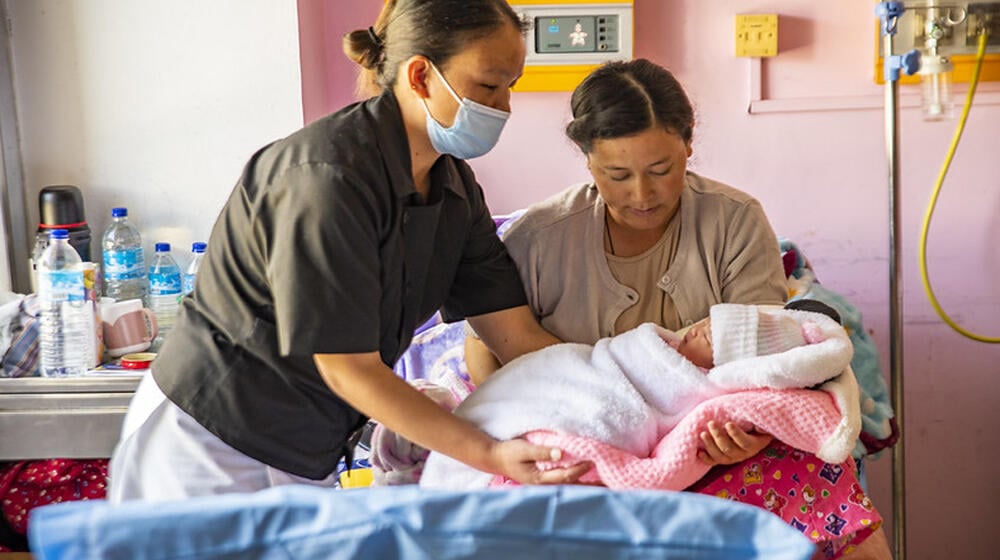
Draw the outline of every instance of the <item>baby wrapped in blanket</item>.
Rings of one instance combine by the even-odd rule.
[[[513,360],[482,384],[454,411],[499,440],[520,437],[564,450],[562,460],[542,467],[592,461],[595,467],[580,480],[618,488],[652,488],[681,490],[701,478],[710,468],[698,459],[699,435],[711,419],[771,433],[781,441],[834,463],[847,459],[861,428],[857,385],[849,366],[853,351],[848,336],[838,322],[822,313],[738,304],[717,304],[711,308],[709,322],[692,328],[683,337],[651,323],[589,345],[570,343],[555,345]],[[491,474],[480,472],[437,452],[429,455],[420,484],[429,488],[474,489],[497,483]]]

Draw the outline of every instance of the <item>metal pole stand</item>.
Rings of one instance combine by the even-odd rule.
[[[915,50],[899,56],[893,54],[893,38],[897,30],[898,19],[904,10],[903,2],[881,2],[876,7],[876,15],[882,20],[881,31],[883,47],[885,90],[885,124],[886,150],[889,170],[890,218],[890,257],[889,261],[890,307],[890,376],[892,397],[900,436],[892,451],[893,485],[893,525],[894,557],[898,560],[905,559],[905,491],[904,446],[905,437],[902,365],[903,361],[902,314],[902,304],[900,284],[900,231],[898,138],[899,134],[898,111],[898,82],[901,70],[910,76],[919,69],[920,59],[919,51]]]

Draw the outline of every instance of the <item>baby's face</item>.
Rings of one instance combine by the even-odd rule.
[[[710,319],[707,318],[691,326],[677,348],[677,351],[697,366],[707,369],[711,369],[714,366]]]

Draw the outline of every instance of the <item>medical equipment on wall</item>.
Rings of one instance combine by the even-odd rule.
[[[920,70],[913,78],[901,77],[900,84],[921,84],[921,103],[925,120],[938,120],[950,117],[953,111],[952,84],[970,82],[976,67],[976,54],[980,30],[988,33],[987,48],[989,54],[982,63],[979,79],[983,81],[1000,81],[1000,1],[982,1],[918,0],[898,3],[904,8],[895,21],[896,30],[894,43],[897,53],[916,50],[920,53]],[[876,79],[880,83],[885,83],[882,73],[883,57],[878,57]]]
[[[928,7],[923,18],[924,24],[916,26],[917,30],[923,32],[923,51],[919,73],[922,89],[922,106],[925,118],[933,120],[950,116],[952,107],[951,96],[951,80],[954,66],[948,57],[940,53],[940,42],[948,36],[950,29],[965,19],[965,11],[958,11],[959,17],[953,20],[953,10],[936,7]]]
[[[633,55],[633,0],[582,0],[573,1],[551,0],[508,0],[512,7],[529,25],[526,41],[527,50],[524,73],[514,89],[518,91],[571,91],[594,69],[605,62],[631,59]]]
[[[893,18],[894,35],[899,38],[898,42],[883,36],[883,61],[895,57],[904,57],[919,68],[918,74],[921,84],[922,100],[921,104],[925,119],[939,120],[952,114],[951,90],[952,74],[958,75],[957,81],[969,82],[965,104],[949,150],[937,179],[921,230],[920,253],[921,277],[926,294],[935,311],[948,326],[967,338],[988,343],[1000,343],[1000,337],[991,337],[975,334],[963,328],[950,318],[940,305],[931,287],[927,267],[926,245],[930,221],[941,189],[966,123],[978,83],[982,80],[1000,80],[1000,2],[969,1],[964,2],[924,0],[908,2],[887,2],[879,5],[899,5],[899,11]],[[890,81],[890,77],[883,72],[881,81]],[[885,49],[887,40],[896,46]],[[899,55],[895,53],[908,48],[909,52]],[[899,77],[900,83],[907,83],[906,77]]]

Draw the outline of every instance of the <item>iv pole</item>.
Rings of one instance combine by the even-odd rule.
[[[890,315],[890,372],[891,392],[900,436],[892,450],[893,486],[893,525],[894,557],[898,560],[905,559],[905,489],[904,444],[905,439],[902,367],[903,358],[902,319],[902,293],[900,287],[900,235],[899,182],[899,124],[898,120],[899,94],[899,78],[901,70],[910,76],[918,70],[920,61],[919,51],[913,50],[901,56],[893,55],[893,37],[896,32],[898,20],[904,9],[902,2],[880,2],[875,9],[881,21],[881,33],[883,46],[885,93],[885,131],[888,168],[890,215],[890,254],[889,263]]]

